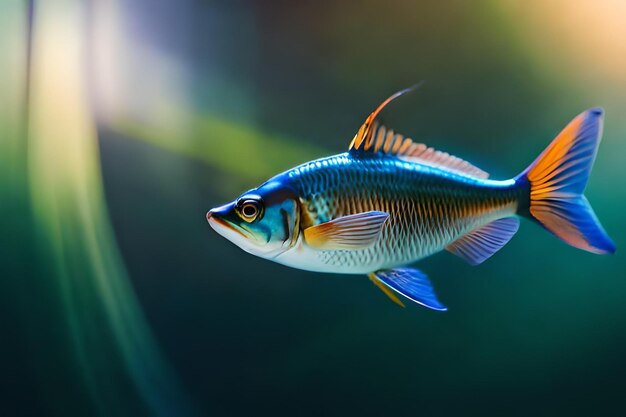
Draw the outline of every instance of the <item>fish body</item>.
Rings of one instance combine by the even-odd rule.
[[[348,152],[305,163],[274,177],[230,203],[207,212],[208,223],[220,234],[250,253],[295,268],[319,272],[346,274],[364,274],[396,303],[403,305],[397,294],[435,310],[447,310],[435,295],[429,279],[419,269],[404,267],[445,249],[474,265],[482,263],[505,245],[519,229],[519,216],[529,218],[572,246],[598,254],[615,252],[615,246],[600,224],[583,194],[601,136],[603,113],[602,109],[592,109],[578,115],[524,172],[508,180],[490,180],[486,172],[459,158],[412,141],[378,123],[377,116],[383,107],[408,90],[402,90],[384,101],[366,120],[353,139]]]
[[[523,194],[514,180],[498,181],[475,178],[454,173],[435,167],[401,160],[393,156],[383,155],[365,158],[344,153],[304,164],[270,180],[295,189],[299,198],[301,217],[300,232],[309,227],[322,224],[334,219],[365,212],[376,211],[388,213],[390,217],[383,226],[378,240],[370,246],[359,249],[320,250],[307,245],[302,236],[293,247],[276,257],[274,261],[293,267],[320,272],[359,274],[410,264],[438,252],[468,232],[497,219],[514,215]]]

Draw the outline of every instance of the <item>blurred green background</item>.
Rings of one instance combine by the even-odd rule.
[[[1,415],[107,416],[362,415],[623,415],[626,411],[626,271],[624,214],[626,210],[626,3],[618,0],[331,2],[156,0],[4,0],[0,6],[0,306]],[[321,156],[344,151],[365,116],[388,95],[424,79],[427,83],[417,92],[393,104],[386,117],[387,124],[415,139],[468,159],[497,178],[510,178],[526,167],[570,119],[586,108],[599,105],[607,109],[604,137],[586,194],[619,250],[612,256],[597,256],[570,248],[535,225],[525,221],[515,239],[488,262],[475,268],[444,252],[420,263],[451,310],[442,315],[413,305],[400,310],[364,277],[331,276],[294,270],[248,255],[211,231],[204,213],[284,169]]]

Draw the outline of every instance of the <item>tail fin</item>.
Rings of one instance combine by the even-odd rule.
[[[604,230],[583,193],[596,155],[602,132],[603,111],[600,107],[585,111],[572,120],[544,151],[516,180],[528,183],[530,190],[528,214],[549,231],[565,242],[575,247],[597,254],[614,253],[615,245]]]

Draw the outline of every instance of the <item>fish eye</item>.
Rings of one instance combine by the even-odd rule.
[[[253,200],[245,200],[240,203],[239,208],[239,213],[241,218],[247,222],[251,222],[257,219],[261,211],[261,206],[259,201]]]

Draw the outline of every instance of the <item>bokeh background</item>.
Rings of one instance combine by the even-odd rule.
[[[490,1],[320,1],[2,0],[0,14],[0,414],[69,416],[406,415],[623,415],[626,411],[626,230],[624,224],[626,204],[626,3],[618,0]],[[386,123],[419,141],[468,159],[497,178],[509,178],[524,169],[570,119],[586,108],[599,105],[607,109],[604,137],[586,194],[619,248],[614,256],[597,256],[572,249],[533,224],[525,221],[515,239],[485,264],[473,268],[445,252],[420,263],[450,311],[441,314],[415,306],[400,310],[364,277],[331,276],[294,270],[248,255],[211,231],[204,213],[294,164],[344,150],[365,116],[392,92],[426,79],[421,90],[391,105]]]

